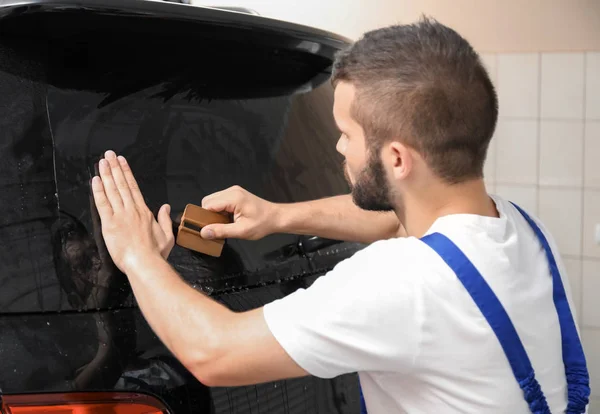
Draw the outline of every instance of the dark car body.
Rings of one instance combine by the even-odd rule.
[[[235,184],[274,202],[297,202],[349,192],[335,148],[337,133],[332,116],[333,91],[328,81],[335,52],[348,44],[348,40],[327,32],[244,13],[170,3],[138,0],[39,1],[0,1],[0,387],[3,400],[32,400],[50,395],[68,400],[78,395],[103,392],[148,395],[160,400],[171,413],[359,413],[358,383],[355,374],[326,380],[310,377],[246,387],[208,388],[196,380],[167,350],[148,325],[137,306],[126,277],[116,269],[104,247],[88,185],[103,152],[109,148],[127,156],[150,208],[156,212],[163,203],[170,203],[174,220],[188,203],[201,204],[202,197]],[[277,233],[258,241],[228,240],[219,259],[176,246],[168,260],[189,284],[236,311],[250,310],[305,287],[363,247],[359,244]]]

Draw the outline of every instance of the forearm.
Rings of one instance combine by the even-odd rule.
[[[369,243],[379,240],[405,235],[404,230],[394,212],[375,212],[363,210],[354,204],[350,195],[343,195],[323,199],[299,203],[279,205],[279,222],[280,232],[310,235],[339,240]]]
[[[233,314],[230,310],[189,286],[162,257],[156,255],[143,258],[127,267],[126,272],[141,311],[152,329],[170,351],[191,371],[201,379],[202,365],[216,357],[223,337],[222,330],[226,327]]]

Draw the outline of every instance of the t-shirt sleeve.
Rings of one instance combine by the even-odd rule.
[[[401,259],[410,257],[408,240],[400,239],[377,242],[358,252],[352,257],[338,264],[332,271],[318,279],[307,289],[301,289],[264,307],[264,317],[273,335],[294,361],[310,374],[322,378],[331,378],[347,373],[363,371],[409,371],[418,352],[422,319],[422,307],[419,278],[413,273],[411,264]]]

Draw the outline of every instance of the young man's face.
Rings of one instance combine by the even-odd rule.
[[[363,129],[351,116],[351,107],[355,98],[356,90],[354,86],[345,82],[340,82],[335,89],[334,107],[333,111],[335,120],[341,133],[336,150],[345,157],[344,170],[346,178],[352,189],[354,203],[359,207],[366,210],[383,211],[389,211],[394,209],[390,195],[390,187],[382,161],[379,148],[368,148]]]

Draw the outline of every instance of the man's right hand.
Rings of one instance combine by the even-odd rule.
[[[277,223],[279,212],[279,205],[258,197],[239,186],[234,186],[207,196],[202,201],[202,207],[213,212],[233,214],[233,224],[214,224],[203,227],[201,231],[201,236],[206,239],[220,239],[233,238],[251,240],[257,240],[278,231]]]
[[[212,211],[232,214],[234,219],[232,224],[215,224],[204,227],[201,231],[201,237],[208,239],[214,238],[219,239],[234,238],[252,240],[257,240],[274,233],[285,233],[316,236],[330,239],[366,243],[396,237],[405,237],[406,233],[394,212],[385,213],[362,210],[354,204],[350,194],[330,197],[309,201],[280,204],[267,201],[238,186],[206,196],[202,202],[202,207]]]

